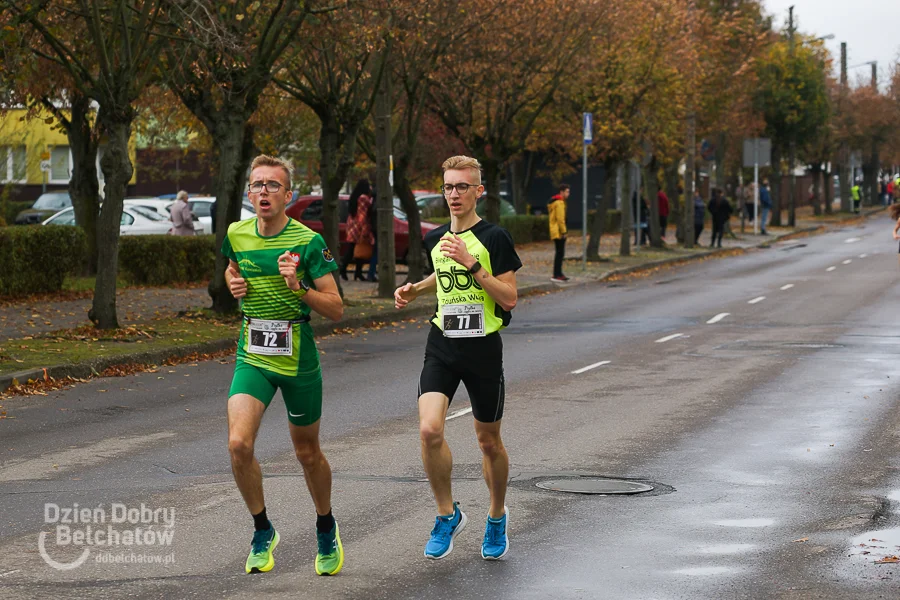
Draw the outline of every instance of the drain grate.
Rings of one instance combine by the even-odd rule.
[[[599,478],[588,478],[580,477],[578,478],[555,479],[537,482],[535,486],[546,490],[570,493],[604,495],[623,495],[638,494],[652,491],[654,487],[645,483],[635,481]]]

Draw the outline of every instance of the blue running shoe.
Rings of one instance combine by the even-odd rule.
[[[507,533],[508,519],[508,508],[504,506],[504,515],[497,520],[488,516],[481,553],[482,558],[488,560],[498,560],[505,556],[509,549],[509,542]]]
[[[454,503],[454,512],[452,516],[440,516],[436,517],[435,524],[431,532],[431,536],[425,548],[424,553],[425,557],[431,559],[440,559],[448,555],[453,550],[453,540],[464,528],[467,522],[467,516],[459,508],[458,503]]]

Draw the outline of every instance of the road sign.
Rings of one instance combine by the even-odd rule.
[[[40,153],[40,158],[42,161],[46,161],[50,159],[52,157],[51,156],[50,152],[45,151]]]
[[[41,171],[46,172],[50,172],[51,170],[51,164],[50,160],[41,160],[40,165],[40,167]]]
[[[749,168],[756,166],[771,166],[771,140],[767,138],[752,138],[743,140],[743,166]]]
[[[583,142],[586,144],[592,144],[592,113],[583,113]]]
[[[702,139],[700,147],[700,154],[703,159],[707,161],[711,161],[715,158],[716,148],[715,144],[705,139]]]

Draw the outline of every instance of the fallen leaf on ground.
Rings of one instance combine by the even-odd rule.
[[[807,537],[806,537],[798,539],[792,541],[795,543],[802,543],[807,541],[810,539]]]
[[[900,563],[900,557],[895,555],[891,555],[875,561],[875,564],[877,564]]]

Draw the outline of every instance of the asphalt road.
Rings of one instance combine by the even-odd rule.
[[[321,341],[326,394],[322,442],[334,470],[334,504],[347,558],[339,577],[314,576],[314,510],[289,442],[283,405],[276,398],[266,416],[256,449],[264,471],[268,511],[281,536],[273,572],[252,576],[242,574],[253,526],[231,476],[226,445],[225,400],[233,366],[228,360],[178,366],[124,378],[100,379],[45,398],[18,398],[4,404],[11,419],[0,420],[0,595],[5,598],[211,597],[400,598],[897,598],[900,594],[900,564],[876,564],[875,560],[900,553],[900,324],[897,314],[899,260],[884,217],[851,228],[618,282],[581,287],[523,300],[504,336],[508,387],[503,435],[513,463],[509,504],[511,549],[506,560],[489,564],[478,556],[488,501],[476,444],[463,390],[453,402],[446,433],[454,453],[454,494],[471,519],[449,558],[431,563],[421,553],[436,512],[419,458],[415,394],[427,325],[414,321]],[[71,509],[104,508],[106,522],[92,528],[171,533],[171,544],[109,547],[61,545],[53,505]],[[535,484],[561,475],[629,478],[654,485],[653,492],[629,496],[587,496],[541,490]],[[118,507],[156,509],[144,523],[112,523]],[[67,571],[50,567],[43,556],[65,565],[87,549],[86,562]],[[68,524],[69,532],[88,530],[85,522]]]

